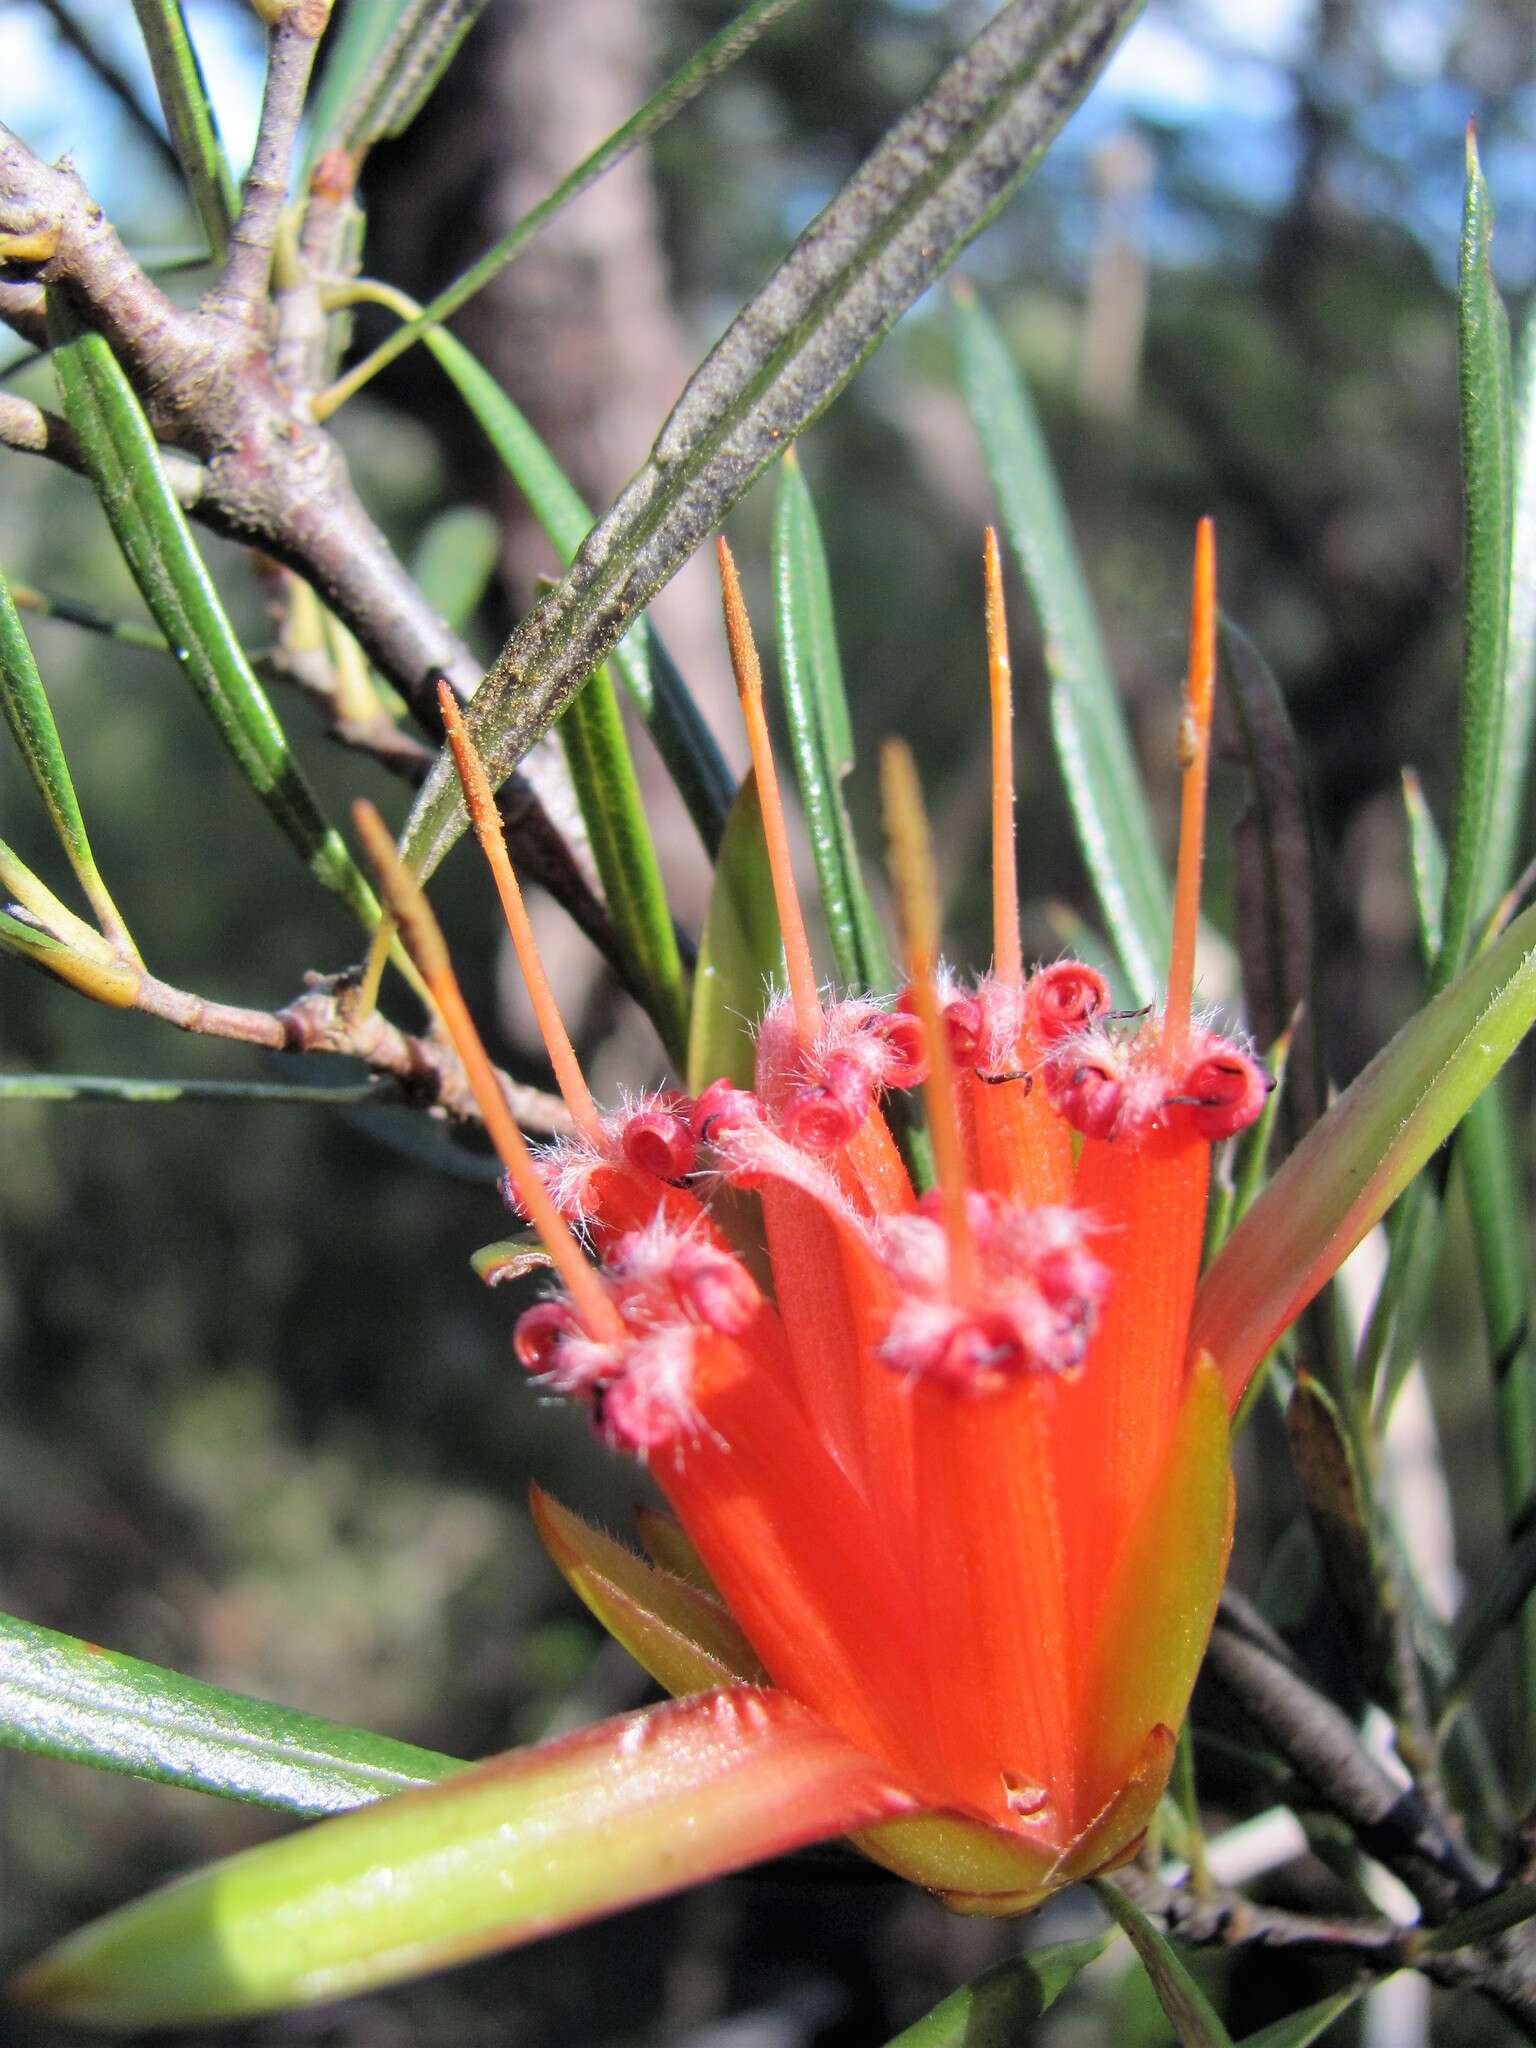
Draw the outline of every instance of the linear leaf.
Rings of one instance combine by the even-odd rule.
[[[350,0],[334,39],[314,101],[307,165],[330,149],[362,150],[385,136],[400,134],[415,117],[484,6],[486,0]]]
[[[1511,876],[1517,864],[1536,711],[1536,311],[1528,311],[1523,327],[1516,384],[1512,445],[1511,563],[1503,705],[1504,737],[1488,831],[1490,867],[1502,882]]]
[[[60,1943],[13,1982],[11,1994],[57,2018],[116,2025],[184,2023],[334,1999],[526,1941],[908,1809],[911,1801],[871,1762],[784,1693],[734,1687],[667,1703],[490,1761],[225,1860],[133,1903]]]
[[[379,917],[375,900],[339,834],[326,822],[275,714],[242,649],[162,469],[156,443],[133,391],[104,338],[81,327],[56,294],[50,294],[49,315],[55,365],[65,406],[102,504],[146,603],[244,776],[320,883],[338,894],[370,929]]]
[[[1051,460],[1025,384],[997,328],[968,287],[954,292],[960,380],[1000,505],[1003,525],[1040,620],[1051,687],[1051,710],[1056,746],[1086,863],[1135,1003],[1154,1001],[1166,971],[1171,923],[1166,881],[1121,705],[1107,662],[1095,614]]]
[[[133,0],[135,14],[144,40],[170,136],[214,262],[223,262],[230,232],[238,213],[239,196],[218,129],[216,118],[180,0]]]
[[[444,510],[431,520],[411,557],[411,574],[429,603],[457,632],[465,629],[481,602],[500,559],[502,533],[500,522],[484,507],[457,504]]]
[[[470,726],[494,779],[500,780],[549,725],[563,701],[782,449],[834,396],[901,314],[1007,200],[1087,88],[1138,9],[1139,0],[1009,0],[921,102],[908,111],[807,231],[696,372],[646,464],[587,538],[569,574],[518,627],[474,700]],[[429,874],[464,828],[465,815],[450,763],[440,756],[415,806],[402,843],[419,873]]]
[[[1082,1970],[1103,1954],[1114,1936],[1110,1930],[1095,1937],[1046,1945],[999,1963],[950,1996],[888,2043],[886,2048],[1016,2048],[1025,2038],[1023,2030],[1048,2010]]]
[[[0,1615],[0,1744],[303,1815],[337,1813],[465,1768],[454,1758],[232,1692],[168,1669],[8,1616]]]
[[[1509,1929],[1536,1917],[1536,1884],[1528,1882],[1516,1885],[1472,1907],[1430,1931],[1423,1944],[1428,1953],[1446,1953],[1473,1943],[1491,1940]]]
[[[1235,2048],[1309,2048],[1360,1999],[1366,1987],[1363,1983],[1351,1986],[1242,2038]]]
[[[349,1086],[229,1080],[186,1079],[44,1073],[0,1073],[0,1104],[9,1101],[115,1101],[139,1105],[190,1102],[246,1101],[340,1107],[387,1106],[378,1087],[370,1082]]]
[[[1408,829],[1410,862],[1421,950],[1427,969],[1432,969],[1443,945],[1446,860],[1444,844],[1426,800],[1419,775],[1406,767],[1402,774],[1403,799]]]
[[[615,644],[611,659],[636,705],[709,853],[716,853],[735,791],[735,781],[691,694],[645,620]],[[426,343],[480,424],[563,562],[572,561],[591,524],[591,513],[530,423],[476,358],[455,337],[433,329]]]
[[[45,688],[10,591],[0,573],[0,704],[24,761],[77,878],[105,933],[131,947],[126,927],[99,873]]]
[[[721,845],[695,969],[687,1071],[688,1087],[695,1095],[716,1078],[727,1077],[744,1087],[752,1087],[755,1067],[755,1028],[764,1008],[770,983],[783,975],[782,941],[754,776],[748,774],[732,810]]]
[[[1201,1282],[1191,1323],[1191,1355],[1206,1349],[1218,1360],[1233,1398],[1265,1351],[1449,1135],[1536,1019],[1536,909],[1527,910],[1443,992],[1404,1026],[1290,1155],[1228,1239]]]
[[[882,930],[869,896],[842,788],[854,765],[852,731],[837,640],[827,562],[814,502],[793,448],[781,465],[774,520],[774,568],[780,672],[792,749],[832,952],[843,987],[856,991],[887,991],[892,985],[892,969]]]
[[[342,403],[416,341],[428,338],[431,323],[445,321],[517,256],[552,218],[676,115],[716,76],[733,62],[796,0],[754,0],[671,76],[643,106],[591,152],[488,251],[425,306],[414,310],[405,327],[390,336],[332,386],[316,413],[322,417]],[[404,13],[420,15],[433,0],[405,0]],[[401,0],[383,0],[382,12]]]
[[[1171,1944],[1119,1886],[1107,1879],[1092,1880],[1095,1894],[1131,1940],[1181,2048],[1233,2048],[1230,2035]]]
[[[610,669],[605,663],[567,703],[557,726],[617,937],[630,965],[634,985],[674,1065],[680,1068],[686,1059],[689,1011],[688,988],[672,919]]]
[[[1456,816],[1449,849],[1444,914],[1444,939],[1431,986],[1442,988],[1464,964],[1503,884],[1492,868],[1493,832],[1499,810],[1500,757],[1505,738],[1505,671],[1508,640],[1512,509],[1512,378],[1508,324],[1491,268],[1492,205],[1469,128],[1458,297],[1464,550],[1463,661]]]

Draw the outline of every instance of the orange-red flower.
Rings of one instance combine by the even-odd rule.
[[[721,544],[727,622],[752,749],[785,943],[789,987],[760,1022],[752,1089],[717,1080],[696,1098],[660,1093],[607,1118],[593,1106],[539,970],[510,871],[492,850],[576,1132],[537,1163],[511,1156],[512,1196],[543,1232],[567,1285],[521,1317],[516,1354],[543,1385],[587,1402],[603,1438],[647,1461],[723,1605],[771,1680],[889,1770],[936,1825],[902,1820],[866,1840],[873,1852],[978,1910],[1013,1909],[1130,1851],[1161,1791],[1224,1571],[1231,1522],[1225,1403],[1211,1363],[1187,1355],[1212,1145],[1259,1115],[1266,1081],[1247,1052],[1190,1015],[1212,678],[1213,552],[1207,525],[1197,551],[1178,906],[1167,1004],[1148,1015],[1116,1014],[1101,975],[1071,961],[1023,974],[1014,870],[1009,681],[995,540],[986,551],[993,710],[996,932],[993,971],[969,985],[939,969],[925,828],[909,762],[887,761],[887,812],[911,978],[899,1001],[822,997],[796,900],[753,648],[732,560]],[[937,1185],[918,1193],[881,1105],[924,1082]],[[545,1527],[584,1591],[581,1538],[545,1508]],[[476,770],[449,699],[444,701],[468,785]]]

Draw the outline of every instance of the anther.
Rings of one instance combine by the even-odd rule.
[[[762,1122],[762,1106],[754,1093],[739,1086],[726,1077],[720,1077],[708,1085],[692,1103],[691,1121],[694,1137],[701,1143],[713,1143],[734,1129]]]
[[[1046,1085],[1053,1108],[1073,1127],[1087,1138],[1112,1139],[1121,1119],[1126,1101],[1125,1081],[1108,1055],[1087,1056],[1070,1042],[1065,1042],[1045,1065]]]
[[[1227,1040],[1209,1040],[1204,1054],[1183,1075],[1177,1100],[1190,1106],[1194,1127],[1201,1136],[1213,1141],[1230,1136],[1252,1124],[1261,1113],[1273,1081],[1253,1059]]]
[[[779,1119],[784,1134],[791,1143],[813,1151],[831,1151],[848,1143],[862,1126],[872,1106],[873,1092],[869,1078],[857,1062],[846,1054],[833,1054],[823,1062],[820,1079],[797,1086],[785,1100]]]
[[[683,1181],[694,1169],[698,1143],[692,1121],[693,1105],[688,1097],[675,1093],[662,1096],[624,1121],[620,1140],[626,1160],[635,1167],[669,1183]]]
[[[957,1068],[969,1070],[975,1068],[980,1055],[985,1022],[981,1003],[973,997],[960,996],[945,1005],[942,1014],[952,1061]]]
[[[1030,1010],[1039,1044],[1046,1047],[1098,1020],[1107,1010],[1110,992],[1102,974],[1081,962],[1066,960],[1041,968],[1027,983]]]
[[[866,1028],[884,1044],[886,1056],[881,1065],[879,1077],[882,1086],[897,1089],[908,1089],[921,1083],[927,1076],[928,1064],[921,1023],[917,1017],[905,1009],[877,1013],[869,1019]]]
[[[553,1297],[532,1304],[519,1318],[513,1331],[513,1349],[519,1363],[530,1373],[546,1373],[552,1370],[558,1348],[579,1331],[579,1325],[568,1303]]]

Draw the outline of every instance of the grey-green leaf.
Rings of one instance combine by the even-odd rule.
[[[385,136],[403,133],[422,105],[485,5],[485,0],[350,0],[336,33],[314,101],[307,161],[310,166],[329,149],[362,150]]]
[[[894,128],[798,241],[771,280],[741,312],[692,379],[644,467],[588,537],[570,572],[515,631],[475,700],[470,726],[494,779],[499,781],[549,725],[561,704],[790,439],[831,400],[908,305],[944,271],[967,241],[998,211],[1086,91],[1138,9],[1139,0],[1012,0],[991,18],[968,49]],[[450,763],[440,757],[409,820],[403,845],[419,873],[429,874],[464,828],[465,814]]]
[[[464,1766],[454,1758],[242,1695],[12,1617],[0,1615],[0,1743],[302,1815],[338,1813],[413,1786],[433,1782]]]
[[[1051,687],[1051,714],[1057,749],[1084,856],[1134,1003],[1154,1001],[1166,971],[1171,924],[1167,885],[1128,732],[1054,470],[1025,384],[995,324],[968,288],[955,291],[960,380],[998,498],[1002,523],[1040,620]]]
[[[612,649],[612,662],[636,705],[709,853],[716,853],[735,792],[735,781],[689,690],[646,621],[642,621]],[[431,328],[426,343],[481,426],[562,560],[571,562],[591,524],[591,513],[539,435],[486,369],[455,336]]]

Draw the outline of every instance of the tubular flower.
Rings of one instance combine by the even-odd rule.
[[[1014,878],[1009,684],[995,542],[987,551],[994,737],[995,957],[992,971],[969,983],[939,967],[926,829],[908,761],[887,760],[886,809],[910,978],[896,1002],[822,997],[796,901],[753,649],[730,555],[721,547],[727,618],[774,874],[790,984],[758,1026],[753,1086],[718,1080],[693,1099],[661,1094],[608,1119],[568,1086],[577,1134],[511,1175],[510,1198],[533,1219],[546,1200],[594,1256],[573,1288],[529,1308],[516,1327],[515,1354],[543,1387],[585,1403],[605,1442],[646,1462],[676,1517],[671,1554],[738,1629],[736,1675],[768,1678],[889,1772],[925,1817],[896,1820],[862,1838],[870,1852],[974,1911],[1011,1911],[1132,1852],[1161,1793],[1225,1567],[1231,1524],[1226,1405],[1211,1361],[1187,1355],[1212,1145],[1258,1117],[1267,1080],[1243,1048],[1191,1017],[1190,993],[1211,695],[1212,545],[1202,528],[1192,640],[1178,912],[1168,1002],[1149,1014],[1115,1013],[1102,976],[1070,960],[1023,973]],[[667,1683],[686,1689],[720,1673],[687,1657],[687,1624],[658,1656],[671,1582],[656,1578],[649,1646],[580,1523],[539,1499],[540,1526],[576,1586]],[[924,1086],[938,1184],[916,1190],[886,1114],[892,1096]],[[541,1005],[558,1074],[575,1064],[551,1004]]]

